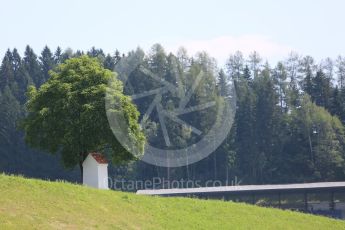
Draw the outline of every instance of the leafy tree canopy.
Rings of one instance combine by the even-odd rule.
[[[25,140],[30,146],[44,150],[54,154],[61,152],[63,162],[65,166],[70,168],[79,165],[82,170],[82,163],[89,152],[96,151],[104,152],[110,155],[114,162],[130,160],[134,157],[124,148],[120,144],[113,134],[108,121],[105,103],[105,96],[115,101],[122,102],[108,109],[113,112],[116,111],[124,113],[124,117],[129,127],[127,135],[137,140],[137,147],[142,153],[145,140],[145,138],[137,122],[139,114],[135,106],[131,103],[130,98],[124,95],[122,84],[111,71],[104,69],[96,58],[91,58],[87,56],[81,56],[81,57],[69,59],[64,63],[59,65],[54,71],[50,71],[51,78],[38,89],[33,86],[30,87],[27,94],[28,98],[27,107],[28,116],[22,121],[22,127],[25,132]]]

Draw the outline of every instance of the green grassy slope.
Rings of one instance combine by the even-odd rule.
[[[110,191],[101,191],[67,183],[51,182],[4,175],[0,175],[0,229],[295,229],[345,229],[345,221],[341,221],[293,212],[220,201],[212,201],[182,198],[171,198],[149,197],[126,193]]]

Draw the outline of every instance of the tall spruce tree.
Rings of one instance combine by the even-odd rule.
[[[41,71],[43,74],[43,80],[44,82],[48,80],[50,76],[49,73],[50,70],[53,69],[56,64],[55,63],[54,57],[52,53],[48,47],[46,45],[41,53],[41,56],[39,57],[40,63]]]
[[[37,88],[38,87],[44,83],[44,79],[40,70],[40,67],[37,56],[34,52],[32,48],[30,46],[26,46],[26,48],[24,54],[23,63],[26,70],[29,75],[33,81],[33,82]]]

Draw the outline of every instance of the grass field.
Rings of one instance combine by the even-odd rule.
[[[58,182],[50,182],[0,174],[0,229],[295,229],[345,229],[345,221],[337,220],[294,212],[253,206],[229,202],[200,200],[185,198],[166,198],[141,196],[129,193],[109,191],[102,191],[68,183]]]

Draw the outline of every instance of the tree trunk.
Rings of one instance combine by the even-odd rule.
[[[311,138],[309,133],[308,135],[309,144],[310,150],[311,160],[314,165],[314,161],[313,150]]]
[[[82,152],[79,154],[79,166],[81,178],[81,182],[83,185],[83,163],[87,156],[88,156],[88,152],[86,150]]]
[[[79,162],[79,166],[80,170],[81,180],[80,179],[81,183],[82,185],[83,183],[83,168],[82,163],[84,162],[80,161]]]

